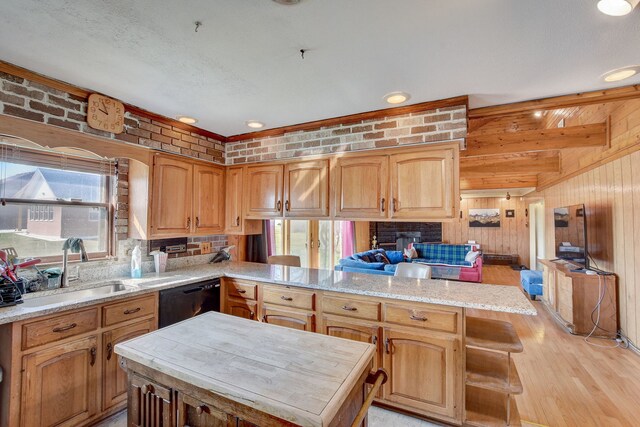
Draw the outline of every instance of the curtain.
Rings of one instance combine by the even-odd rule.
[[[351,221],[342,221],[341,224],[342,246],[342,257],[344,258],[353,255],[355,251],[355,223]]]
[[[247,236],[247,252],[246,256],[248,262],[266,263],[268,256],[268,227],[267,223],[271,221],[263,221],[262,234],[257,235],[253,235]]]

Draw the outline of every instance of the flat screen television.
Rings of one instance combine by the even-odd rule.
[[[583,204],[554,208],[554,215],[555,237],[556,258],[565,260],[588,269],[588,255],[586,251],[587,245],[587,230],[585,208]]]

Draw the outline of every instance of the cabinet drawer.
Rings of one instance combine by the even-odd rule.
[[[239,281],[225,280],[227,291],[227,295],[230,297],[240,298],[252,300],[257,300],[257,284],[238,282]]]
[[[328,296],[324,296],[322,300],[323,312],[326,313],[376,321],[379,320],[380,304],[375,302],[357,300],[345,298]]]
[[[298,290],[294,290],[284,286],[280,287],[263,286],[263,299],[265,303],[269,303],[284,306],[310,310],[314,310],[315,293],[302,291]]]
[[[88,332],[96,330],[98,326],[98,312],[96,307],[88,310],[78,311],[22,325],[22,349],[24,350]]]
[[[444,311],[426,308],[388,304],[385,308],[385,322],[408,326],[441,331],[454,333],[458,332],[457,327],[459,317],[457,312]]]
[[[133,319],[155,314],[156,302],[153,296],[146,297],[125,301],[103,307],[102,312],[103,326],[108,326]]]

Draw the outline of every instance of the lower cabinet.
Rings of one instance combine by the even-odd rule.
[[[180,393],[178,396],[178,426],[201,427],[236,427],[237,420],[234,416],[227,414],[188,395]]]
[[[103,344],[104,348],[103,355],[103,411],[107,411],[116,405],[126,400],[127,396],[127,377],[125,372],[119,365],[117,356],[113,351],[116,344],[148,333],[155,329],[155,319],[150,319],[135,324],[122,327],[103,333]]]
[[[128,412],[128,427],[173,427],[175,424],[175,401],[172,390],[159,384],[153,382],[141,376],[133,374],[129,375]]]
[[[21,426],[67,426],[78,425],[98,413],[98,376],[101,369],[97,359],[98,345],[98,337],[94,335],[49,348],[23,357],[23,385],[21,419]]]
[[[243,299],[239,298],[227,298],[225,306],[225,314],[228,314],[239,317],[252,320],[257,320],[257,302]]]
[[[383,399],[432,416],[435,414],[444,417],[459,420],[462,412],[461,402],[462,390],[461,382],[459,377],[464,370],[460,366],[462,362],[461,343],[457,336],[453,336],[407,332],[401,329],[384,328],[383,368],[389,373],[389,380],[383,387]]]
[[[373,360],[373,370],[376,370],[381,365],[380,360],[380,353],[378,345],[379,341],[379,327],[374,324],[367,325],[366,323],[358,324],[355,323],[351,320],[339,320],[325,316],[323,318],[323,326],[324,330],[322,332],[326,335],[347,339],[374,344],[377,350]]]
[[[272,308],[265,306],[262,312],[263,315],[262,320],[263,322],[277,325],[310,332],[315,332],[315,317],[312,313],[292,311]]]

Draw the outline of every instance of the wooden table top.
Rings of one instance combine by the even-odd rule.
[[[375,351],[374,345],[271,325],[214,312],[210,312],[117,345],[114,350],[120,356],[196,386],[274,416],[305,426],[324,426],[331,420],[361,375],[368,370]]]

